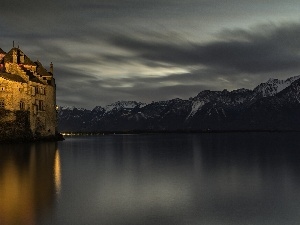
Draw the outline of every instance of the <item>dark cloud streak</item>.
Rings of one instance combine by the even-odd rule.
[[[77,81],[84,77],[87,88],[79,94],[84,99],[88,99],[90,95],[95,97],[97,105],[104,105],[110,102],[120,100],[137,100],[145,102],[164,100],[177,97],[186,99],[205,89],[218,90],[235,87],[240,88],[252,88],[260,82],[264,81],[274,74],[283,71],[299,70],[299,57],[300,45],[297,41],[297,37],[300,32],[300,24],[295,23],[291,24],[283,24],[279,26],[269,25],[258,26],[251,30],[238,29],[221,31],[217,41],[202,43],[193,43],[183,39],[164,39],[165,35],[155,34],[155,38],[144,38],[138,35],[134,37],[127,33],[118,35],[107,33],[104,39],[112,48],[121,48],[131,53],[131,55],[101,53],[93,59],[85,58],[75,59],[71,57],[66,63],[96,63],[100,58],[103,64],[107,63],[129,65],[137,62],[153,68],[159,67],[170,68],[177,66],[184,68],[190,68],[188,73],[174,74],[158,77],[143,77],[139,76],[125,77],[98,78],[91,75],[84,74],[80,71],[59,71],[66,76],[61,81],[67,78],[74,87],[78,87]],[[88,107],[92,106],[92,100],[87,100],[82,106]],[[72,96],[77,95],[75,91],[62,90],[62,92],[69,92]],[[131,87],[122,87],[122,84],[131,84]],[[71,97],[70,102],[76,101]],[[244,78],[249,81],[243,83]],[[228,79],[228,83],[223,81]]]
[[[183,66],[194,65],[201,65],[223,69],[233,69],[241,72],[252,73],[272,72],[280,70],[284,70],[290,68],[298,69],[300,59],[299,55],[300,51],[300,43],[297,42],[300,32],[300,24],[290,24],[274,28],[267,33],[256,30],[250,32],[245,30],[231,31],[231,36],[236,35],[234,40],[230,40],[217,41],[204,44],[186,42],[177,44],[162,42],[153,42],[126,36],[119,36],[109,40],[112,45],[124,48],[137,54],[137,57],[141,57],[145,59],[160,62],[164,62]]]

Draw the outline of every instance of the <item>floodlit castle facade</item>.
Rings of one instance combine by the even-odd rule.
[[[42,137],[55,136],[57,129],[56,94],[56,87],[55,80],[53,77],[53,63],[50,64],[50,69],[48,72],[39,61],[33,62],[24,53],[20,48],[13,47],[8,53],[4,52],[0,47],[0,130],[0,136],[16,135],[22,138],[22,135],[31,133],[32,137]]]

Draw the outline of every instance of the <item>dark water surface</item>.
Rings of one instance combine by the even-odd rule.
[[[42,225],[47,224],[64,225],[70,224],[77,225],[161,225],[239,225],[262,224],[269,225],[300,224],[300,133],[246,133],[242,134],[235,133],[231,134],[207,134],[119,135],[92,137],[74,137],[58,143],[50,143],[0,145],[0,224],[9,225],[15,224]]]

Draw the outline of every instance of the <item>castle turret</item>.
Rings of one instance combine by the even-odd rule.
[[[50,66],[50,72],[53,76],[53,63],[51,61]]]

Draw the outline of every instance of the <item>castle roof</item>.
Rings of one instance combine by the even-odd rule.
[[[5,54],[7,53],[0,48],[0,54]]]
[[[13,62],[13,52],[14,50],[23,54],[24,54],[25,57],[24,58],[24,63],[25,65],[29,65],[36,66],[36,64],[28,57],[18,48],[15,48],[15,47],[11,49],[4,57],[4,63],[9,62]]]
[[[30,82],[31,81],[36,83],[45,84],[37,78],[37,77],[32,74],[28,74]]]
[[[37,61],[35,62],[33,63],[35,63],[37,67],[36,66],[37,72],[38,74],[42,76],[52,76],[52,74],[47,71],[43,66],[41,63],[42,62]]]
[[[26,83],[26,82],[23,78],[19,76],[14,74],[4,73],[0,73],[0,77],[1,77],[7,80],[18,82],[22,83]]]
[[[24,56],[22,64],[19,64],[20,68],[25,72],[29,79],[29,81],[45,85],[46,81],[49,85],[49,82],[46,77],[52,76],[52,73],[48,72],[39,61],[35,62],[31,61],[31,59],[25,55],[23,51],[18,48],[13,47],[9,52],[5,54],[5,53],[0,47],[0,54],[2,50],[3,51],[5,55],[3,58],[2,63],[12,63],[14,62],[13,58],[13,54],[17,54],[17,57]],[[2,72],[0,76],[6,79],[13,81],[22,82],[26,82],[21,76],[14,74],[13,74]],[[27,66],[33,66],[36,68],[35,72],[34,72]],[[43,78],[44,82],[40,80]]]

